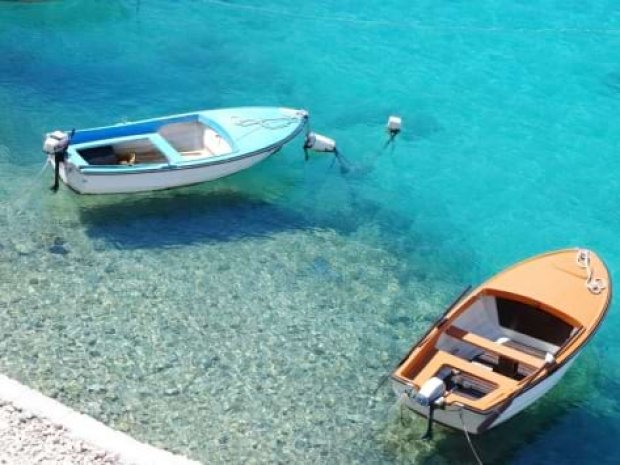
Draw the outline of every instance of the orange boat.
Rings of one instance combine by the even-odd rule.
[[[427,438],[431,436],[433,421],[474,434],[480,434],[509,419],[533,403],[558,383],[602,322],[611,301],[611,283],[607,267],[595,253],[584,249],[568,249],[543,254],[517,264],[501,272],[453,304],[433,327],[417,342],[391,375],[394,390],[405,405],[428,419]]]

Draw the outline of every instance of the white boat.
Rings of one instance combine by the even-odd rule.
[[[130,193],[166,189],[210,181],[242,171],[269,157],[298,135],[307,123],[307,111],[274,107],[243,107],[237,108],[209,110],[71,132],[56,131],[47,135],[43,148],[56,172],[56,190],[59,178],[73,190],[82,194]]]
[[[428,419],[427,437],[431,436],[432,421],[473,434],[483,433],[513,417],[541,397],[560,381],[602,322],[611,301],[611,285],[608,271],[602,260],[592,252],[582,249],[567,249],[541,255],[512,266],[492,278],[451,306],[435,325],[417,342],[391,375],[393,389],[404,405]]]

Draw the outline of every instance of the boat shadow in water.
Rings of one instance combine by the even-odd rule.
[[[309,229],[316,227],[300,214],[269,202],[238,192],[224,191],[226,192],[212,192],[207,195],[195,192],[163,196],[163,195],[125,199],[121,202],[112,202],[95,205],[84,205],[80,207],[80,218],[85,226],[89,237],[126,249],[152,248],[180,246],[191,244],[240,240],[246,238],[268,237],[273,233],[292,230]]]

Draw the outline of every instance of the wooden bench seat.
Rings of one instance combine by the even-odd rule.
[[[485,380],[497,385],[499,387],[504,387],[516,385],[517,381],[487,369],[479,365],[463,359],[449,353],[440,350],[439,355],[439,360],[442,364],[456,369],[462,372],[467,373],[483,380]]]
[[[519,383],[515,380],[492,371],[480,365],[458,357],[442,350],[437,350],[423,367],[412,380],[414,385],[419,389],[427,380],[436,375],[445,367],[449,368],[474,377],[496,386],[488,394],[478,399],[473,399],[463,396],[456,392],[451,392],[445,397],[448,404],[455,403],[459,403],[475,409],[483,411],[494,405],[498,401],[519,389]]]
[[[438,350],[432,358],[413,380],[416,385],[420,386],[429,379],[437,374],[444,366],[452,368],[471,375],[477,378],[488,381],[500,387],[512,387],[517,385],[517,381],[487,369],[479,365],[463,359],[444,351]]]
[[[490,340],[470,332],[464,330],[455,326],[450,326],[444,332],[450,336],[500,356],[528,365],[537,369],[542,367],[545,362],[544,360],[499,343]]]

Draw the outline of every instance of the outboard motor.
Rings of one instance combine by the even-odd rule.
[[[47,134],[43,146],[43,150],[46,154],[51,155],[55,155],[59,153],[65,153],[69,145],[70,139],[68,134],[62,131],[58,130]]]
[[[391,144],[395,139],[397,135],[401,132],[402,126],[402,118],[397,116],[392,115],[388,119],[387,125],[386,126],[386,130],[389,136],[389,138],[386,143],[384,148]]]
[[[314,132],[310,132],[306,137],[305,142],[303,147],[305,152],[305,159],[308,160],[308,149],[315,152],[326,153],[337,153],[336,143],[334,140],[322,135],[318,134]]]
[[[58,130],[47,134],[43,146],[43,150],[49,157],[54,156],[55,170],[54,185],[50,188],[53,192],[57,191],[59,187],[60,163],[64,161],[67,149],[71,141],[71,139],[75,131],[72,131],[70,135],[65,132]]]
[[[306,161],[308,160],[308,150],[321,153],[333,153],[340,166],[340,170],[343,175],[350,171],[350,164],[338,150],[334,139],[312,132],[307,134],[303,147]]]
[[[432,439],[432,427],[434,410],[438,401],[443,397],[446,391],[446,386],[443,380],[437,377],[432,377],[423,384],[415,397],[416,402],[421,405],[429,408],[429,413],[428,418],[427,429],[425,433],[422,437],[422,439],[428,440]]]
[[[401,131],[402,123],[402,118],[397,116],[390,116],[387,123],[386,128],[387,132],[392,136],[396,136]]]
[[[446,390],[446,386],[443,380],[437,377],[432,377],[424,383],[418,392],[415,398],[417,403],[423,406],[429,406],[437,400],[443,396]]]

